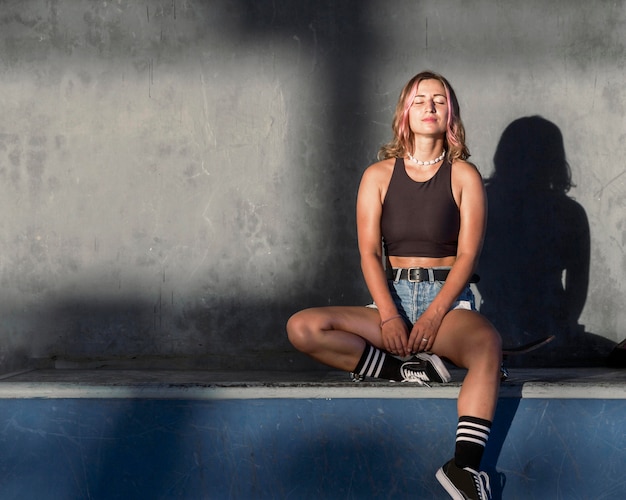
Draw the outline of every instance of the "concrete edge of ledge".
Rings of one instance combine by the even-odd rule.
[[[123,384],[117,385],[85,385],[62,383],[5,382],[0,385],[0,399],[155,399],[178,400],[234,400],[259,399],[457,399],[460,389],[460,384],[437,385],[431,388],[412,385],[384,386],[368,385],[325,385],[321,384],[307,385],[212,385],[208,386],[186,385]],[[626,387],[619,385],[593,384],[563,384],[528,382],[518,385],[502,385],[499,398],[540,399],[626,399]]]

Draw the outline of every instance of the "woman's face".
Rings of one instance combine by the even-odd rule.
[[[441,136],[445,134],[447,126],[448,116],[448,102],[445,89],[443,85],[439,80],[430,79],[420,81],[417,90],[416,95],[409,110],[409,123],[411,130],[414,134],[429,136]]]

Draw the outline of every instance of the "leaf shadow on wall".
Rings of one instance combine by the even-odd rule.
[[[539,115],[516,119],[503,132],[494,157],[495,172],[485,183],[489,204],[487,230],[479,268],[481,280],[477,287],[481,296],[481,312],[492,321],[501,334],[505,346],[515,346],[552,334],[556,336],[555,341],[538,351],[511,359],[509,365],[577,366],[599,364],[607,355],[614,343],[585,331],[579,320],[586,301],[589,281],[590,239],[589,223],[583,207],[567,194],[573,185],[560,128]]]

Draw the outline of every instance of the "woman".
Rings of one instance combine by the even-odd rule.
[[[289,339],[297,349],[332,367],[354,373],[357,378],[368,376],[421,383],[450,381],[450,377],[439,356],[467,370],[458,400],[459,418],[454,458],[437,471],[436,477],[453,498],[489,498],[489,482],[486,474],[478,471],[496,406],[500,380],[501,344],[499,335],[492,325],[475,310],[473,296],[468,283],[472,280],[485,233],[486,201],[482,179],[476,168],[465,160],[469,157],[457,100],[452,88],[443,76],[425,71],[412,78],[402,90],[393,119],[393,140],[381,148],[378,162],[367,168],[362,177],[357,200],[357,226],[362,272],[374,302],[373,307],[326,307],[303,310],[291,317],[287,325]]]

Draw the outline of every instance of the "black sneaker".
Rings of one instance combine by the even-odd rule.
[[[414,382],[428,386],[428,382],[434,382],[445,383],[450,381],[451,377],[443,362],[437,355],[430,353],[419,353],[409,360],[403,363],[401,367],[402,382]]]
[[[491,500],[491,493],[489,479],[488,475],[484,472],[477,471],[468,467],[462,468],[457,467],[452,459],[437,471],[436,478],[451,497],[456,500]]]

